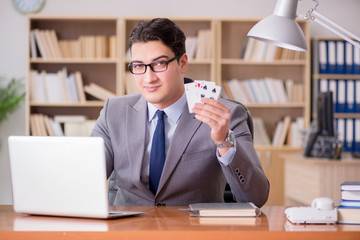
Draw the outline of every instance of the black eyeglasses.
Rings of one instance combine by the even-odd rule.
[[[175,57],[170,59],[166,61],[156,61],[148,64],[144,64],[132,63],[128,65],[128,68],[132,74],[137,74],[135,75],[144,74],[146,71],[148,66],[154,72],[163,72],[167,70],[168,68],[168,64],[175,60],[175,59],[179,58],[179,56],[175,56]]]

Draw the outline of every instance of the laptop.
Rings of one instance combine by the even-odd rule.
[[[108,200],[104,145],[103,139],[99,137],[54,137],[32,136],[12,136],[8,137],[14,211],[20,213],[39,215],[61,216],[72,217],[95,218],[103,219],[134,216],[142,214],[145,212],[123,211],[109,212]]]

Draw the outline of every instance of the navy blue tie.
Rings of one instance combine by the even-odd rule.
[[[150,163],[149,184],[150,190],[155,194],[156,194],[161,175],[163,168],[163,167],[165,160],[165,142],[164,119],[164,111],[158,110],[157,113],[158,118],[157,123],[157,124],[153,137],[152,142],[152,146],[150,156]]]

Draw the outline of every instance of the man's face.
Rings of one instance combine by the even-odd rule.
[[[184,91],[184,75],[187,69],[187,56],[185,54],[179,58],[179,63],[176,59],[168,64],[167,70],[163,72],[153,72],[148,65],[145,74],[133,75],[139,90],[146,100],[151,103],[156,107],[160,109],[163,109],[169,106],[178,100],[182,95]],[[132,45],[131,51],[132,59],[131,64],[148,64],[157,61],[167,61],[171,59],[175,56],[171,49],[159,41],[151,41],[147,42],[139,42]]]

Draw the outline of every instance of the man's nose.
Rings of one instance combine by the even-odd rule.
[[[149,82],[155,81],[157,78],[157,76],[155,72],[151,70],[153,69],[149,68],[151,67],[147,67],[146,72],[144,74],[144,81]]]

